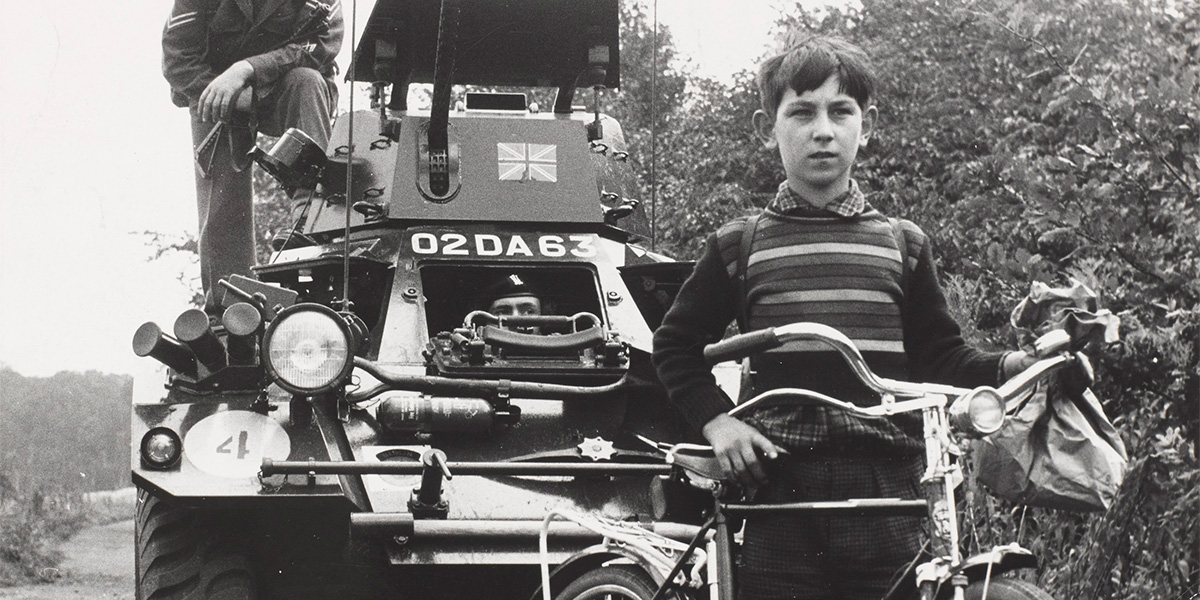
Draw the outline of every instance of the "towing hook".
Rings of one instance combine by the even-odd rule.
[[[437,449],[429,449],[421,456],[422,470],[420,487],[413,490],[408,504],[409,510],[415,518],[429,518],[442,519],[446,518],[448,511],[448,503],[442,496],[442,481],[452,479],[445,453]]]

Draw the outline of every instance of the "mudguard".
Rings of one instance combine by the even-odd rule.
[[[650,576],[656,585],[662,585],[665,575],[650,562],[647,558],[627,547],[601,544],[589,547],[573,555],[550,573],[552,598],[563,590],[568,584],[589,571],[615,561],[623,561],[633,564]],[[540,585],[529,600],[542,600],[543,596],[542,588]]]
[[[962,573],[966,575],[971,582],[980,581],[986,578],[990,572],[992,577],[1017,569],[1034,568],[1038,567],[1038,561],[1031,551],[1013,543],[994,547],[989,551],[968,557],[951,575]]]

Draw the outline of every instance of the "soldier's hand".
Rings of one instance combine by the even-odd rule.
[[[712,446],[726,477],[736,480],[744,487],[753,488],[767,483],[767,476],[762,459],[775,460],[781,451],[756,429],[732,416],[721,414],[709,421],[704,427],[702,433]]]
[[[244,60],[236,62],[213,80],[201,94],[198,104],[201,120],[206,123],[230,118],[235,107],[234,103],[235,99],[239,100],[237,108],[241,108],[242,103],[238,97],[239,92],[246,88],[252,80],[254,73],[252,65]],[[242,97],[248,103],[250,99],[243,93]]]

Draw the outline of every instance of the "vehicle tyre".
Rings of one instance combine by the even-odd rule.
[[[987,590],[987,600],[1055,600],[1049,594],[1030,582],[1007,578],[993,578]],[[969,585],[965,592],[965,600],[981,600],[984,596],[984,581],[976,581]]]
[[[234,526],[221,522],[205,512],[182,507],[161,500],[139,488],[135,524],[135,587],[137,600],[254,600],[258,598],[254,577],[243,545],[239,545]]]
[[[654,595],[658,587],[647,573],[636,567],[622,565],[601,567],[587,572],[567,585],[557,596],[555,600],[650,600]]]

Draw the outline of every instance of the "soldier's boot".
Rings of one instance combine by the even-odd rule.
[[[303,228],[306,223],[307,215],[311,204],[312,192],[308,190],[297,190],[293,196],[294,200],[287,221],[288,225],[276,232],[270,241],[271,248],[276,252],[289,249],[316,245],[316,240],[303,233]]]

